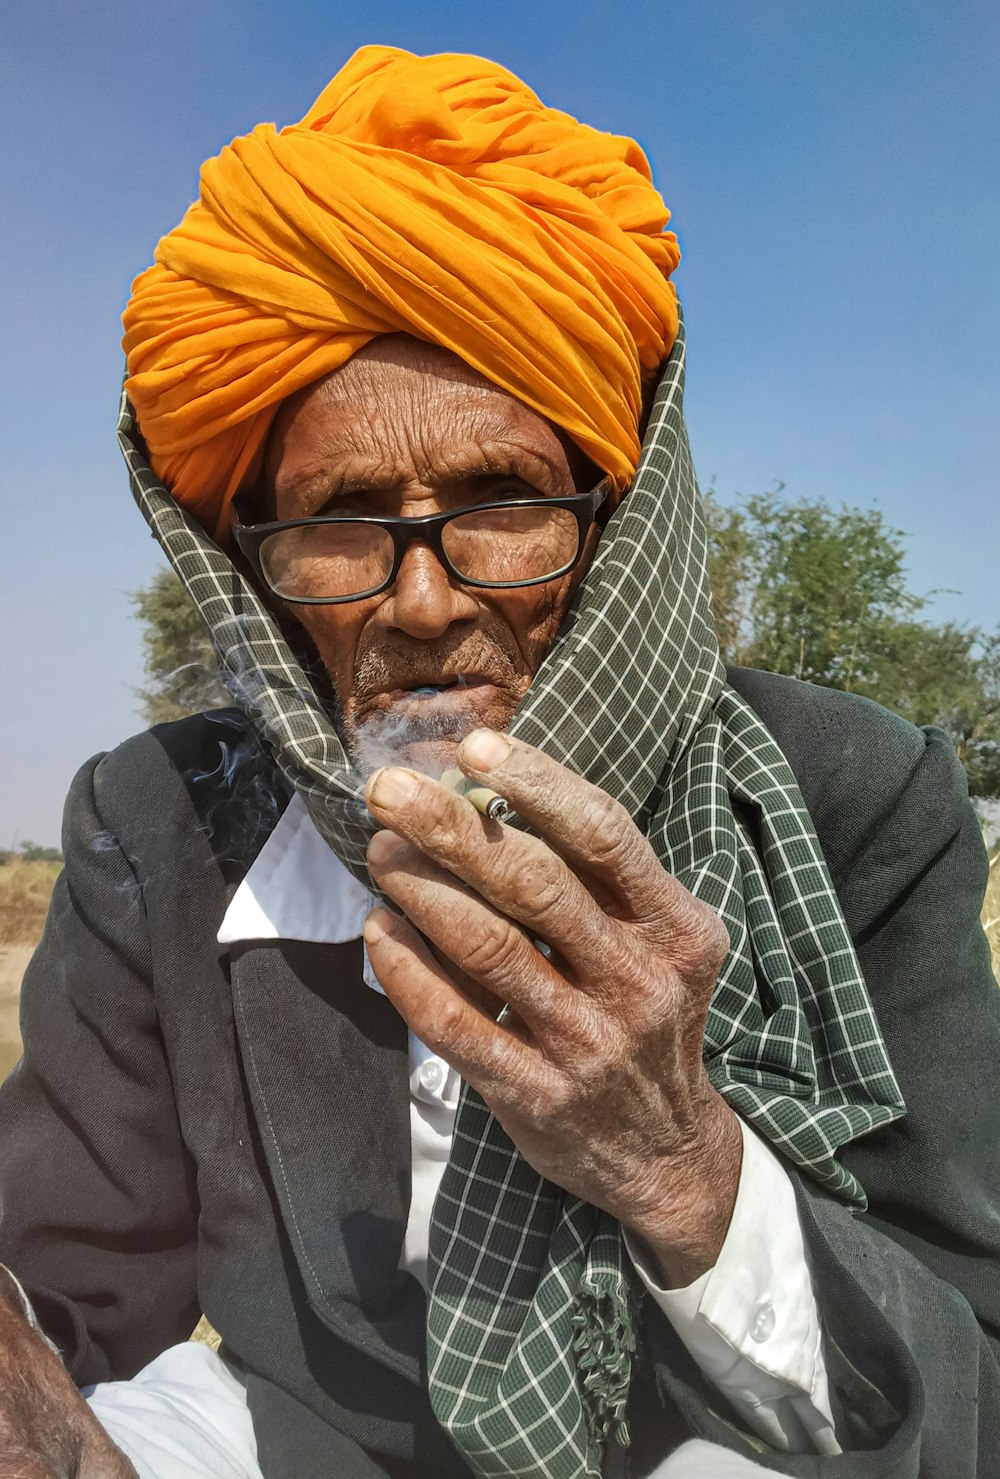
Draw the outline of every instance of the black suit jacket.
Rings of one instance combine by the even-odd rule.
[[[271,1479],[380,1474],[442,1476],[466,1473],[432,1418],[424,1389],[423,1291],[398,1266],[410,1189],[406,1028],[388,1001],[361,986],[361,946],[267,942],[221,950],[215,935],[229,900],[288,798],[239,716],[225,712],[151,730],[81,770],[66,805],[66,867],[21,998],[26,1057],[0,1091],[0,1256],[20,1277],[79,1383],[126,1376],[190,1331],[203,1310],[246,1370],[263,1471]],[[826,1332],[828,1372],[849,1420],[854,1451],[836,1460],[776,1454],[747,1432],[695,1368],[658,1311],[646,1311],[646,1358],[633,1387],[634,1448],[618,1470],[640,1475],[690,1432],[736,1448],[781,1473],[950,1479],[1000,1474],[1000,1136],[996,1106],[1000,1053],[1000,1002],[978,918],[986,861],[959,767],[944,735],[920,732],[866,701],[764,674],[735,671],[730,678],[768,724],[793,766],[816,824],[910,1113],[843,1152],[869,1192],[870,1210],[859,1216],[795,1177]]]

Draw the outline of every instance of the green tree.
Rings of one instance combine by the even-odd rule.
[[[927,601],[906,588],[904,533],[888,525],[878,509],[839,508],[807,500],[784,503],[780,489],[725,507],[710,493],[705,502],[709,541],[709,572],[724,659],[867,695],[918,724],[935,724],[949,734],[966,769],[972,794],[986,799],[1000,795],[1000,637],[950,623],[938,625],[917,618]]]
[[[143,630],[143,646],[146,686],[137,691],[143,719],[150,724],[172,721],[206,709],[229,706],[232,701],[220,680],[217,660],[201,616],[179,579],[170,568],[157,571],[147,586],[132,593],[131,598]]]
[[[786,504],[778,490],[754,496],[735,507],[725,507],[712,498],[707,501],[710,549],[710,572],[721,646],[729,659],[830,686],[852,688],[856,668],[874,630],[887,621],[910,616],[925,603],[906,589],[902,532],[886,525],[879,511],[845,507],[838,510],[808,499]]]
[[[708,567],[720,645],[729,662],[746,663],[746,649],[753,632],[753,603],[760,552],[754,530],[743,508],[722,505],[711,490],[704,495],[708,549]]]

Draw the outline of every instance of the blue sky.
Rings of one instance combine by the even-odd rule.
[[[1,675],[6,718],[0,743],[0,848],[19,838],[55,842],[64,792],[79,763],[139,728],[133,689],[142,682],[139,635],[126,594],[147,580],[160,561],[129,495],[112,432],[121,367],[119,315],[131,281],[196,192],[199,162],[260,120],[293,121],[356,47],[374,40],[423,52],[460,49],[492,56],[522,75],[547,102],[644,143],[686,253],[678,277],[690,337],[689,424],[699,476],[727,498],[784,482],[789,495],[878,506],[907,532],[912,588],[939,591],[931,614],[992,627],[1000,623],[1000,544],[995,486],[1000,459],[1000,102],[1000,25],[994,0],[960,0],[949,8],[919,0],[643,0],[633,5],[586,0],[341,5],[335,0],[173,0],[161,8],[114,0],[37,0],[7,9],[0,71],[2,228],[2,586],[8,606]]]

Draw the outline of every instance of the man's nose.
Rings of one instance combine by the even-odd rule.
[[[413,543],[404,555],[395,583],[383,608],[383,618],[389,626],[421,640],[431,640],[441,636],[453,622],[476,619],[478,606],[469,589],[452,580],[432,550],[426,545]]]

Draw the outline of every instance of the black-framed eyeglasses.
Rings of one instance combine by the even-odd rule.
[[[490,589],[508,589],[542,584],[568,573],[578,562],[589,527],[611,488],[606,478],[589,492],[561,497],[501,500],[417,518],[327,515],[244,526],[233,511],[233,532],[237,545],[270,590],[286,603],[316,605],[338,604],[377,595],[394,583],[407,548],[415,541],[429,545],[448,574],[463,584]]]

